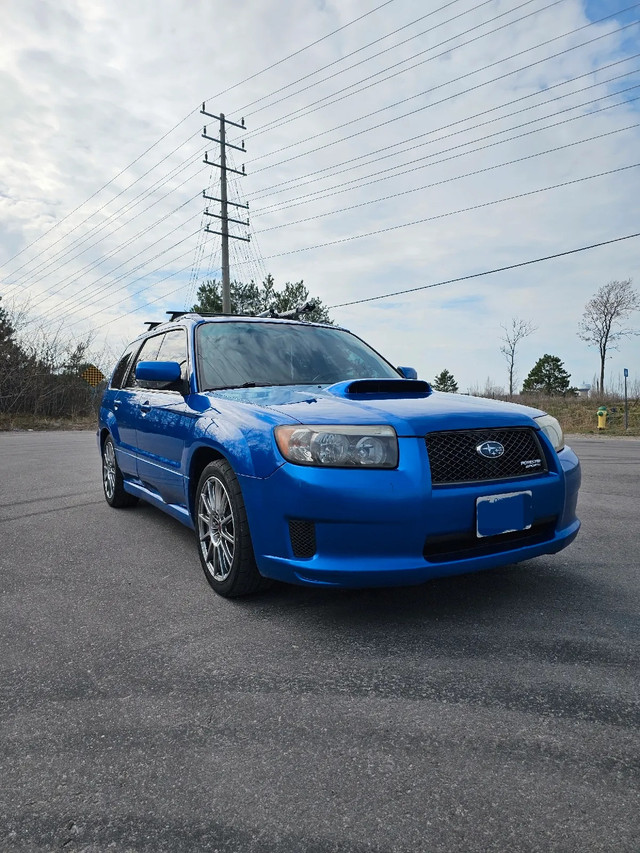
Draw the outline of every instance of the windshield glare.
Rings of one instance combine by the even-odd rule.
[[[232,321],[201,324],[197,329],[196,348],[199,386],[202,391],[247,385],[332,384],[344,380],[371,378],[398,378],[398,372],[379,355],[351,333],[336,328],[289,324]]]

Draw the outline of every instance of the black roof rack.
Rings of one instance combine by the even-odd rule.
[[[227,316],[232,317],[251,316],[253,315],[228,314],[221,312],[191,311],[187,310],[170,310],[165,312],[169,317],[168,321],[144,321],[150,331],[163,324],[163,322],[174,322],[182,317],[191,315],[202,317],[223,317]],[[298,319],[300,315],[312,311],[316,306],[315,301],[309,301],[291,310],[279,313],[272,309],[267,309],[256,316],[260,318],[289,319]]]

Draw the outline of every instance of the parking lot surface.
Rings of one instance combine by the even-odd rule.
[[[232,602],[217,597],[205,583],[191,531],[148,506],[112,511],[102,497],[99,460],[93,433],[0,433],[0,851],[242,851],[248,853],[503,851],[636,851],[640,850],[639,626],[640,441],[598,438],[569,441],[581,457],[584,479],[579,511],[584,527],[574,545],[560,554],[485,573],[431,582],[417,588],[342,592],[279,586],[259,597]]]

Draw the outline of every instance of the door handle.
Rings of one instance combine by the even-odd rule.
[[[149,402],[150,401],[145,401],[145,402],[141,404],[140,409],[143,415],[147,413],[151,410],[151,406]]]

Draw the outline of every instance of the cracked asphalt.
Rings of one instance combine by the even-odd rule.
[[[103,502],[95,435],[86,432],[0,433],[0,851],[241,851],[245,853],[415,853],[512,851],[637,853],[640,849],[639,625],[640,441],[598,438],[569,441],[581,457],[584,479],[579,508],[584,528],[573,546],[560,554],[485,573],[432,582],[419,588],[338,592],[279,586],[263,596],[235,602],[221,600],[205,584],[191,532],[147,505],[115,512]]]

